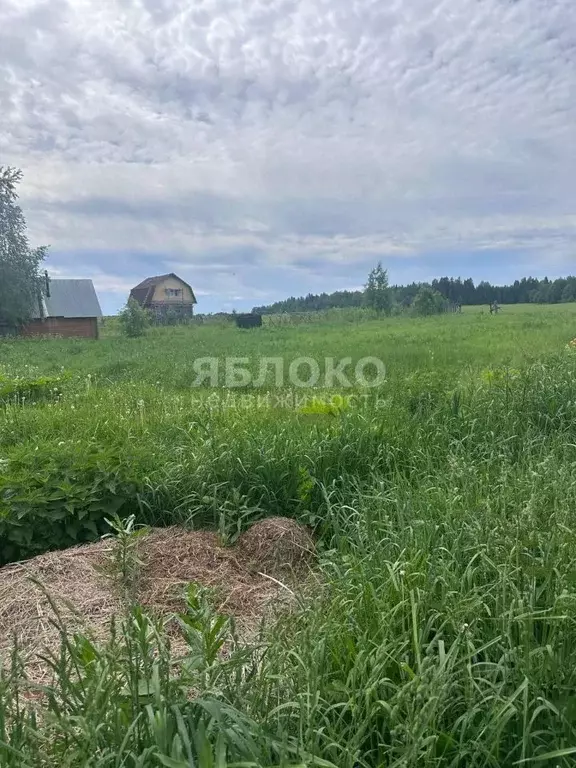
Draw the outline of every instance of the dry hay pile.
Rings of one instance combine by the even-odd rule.
[[[248,637],[266,614],[279,604],[286,606],[287,586],[304,578],[314,553],[314,543],[307,530],[290,519],[277,517],[261,521],[242,534],[234,547],[222,547],[215,532],[189,531],[176,527],[152,530],[140,538],[138,545],[139,566],[135,598],[159,615],[167,616],[185,607],[183,595],[186,585],[193,581],[212,590],[216,610],[235,617],[239,630]],[[16,638],[21,649],[28,656],[28,672],[38,682],[45,674],[45,665],[38,662],[36,656],[43,648],[57,648],[59,633],[53,622],[52,600],[70,632],[82,629],[96,638],[106,639],[111,618],[125,610],[116,582],[110,576],[110,555],[115,542],[109,539],[91,544],[45,554],[24,562],[0,568],[0,659],[5,659]]]

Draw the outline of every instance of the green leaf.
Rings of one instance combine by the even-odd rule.
[[[536,762],[558,758],[576,754],[576,747],[571,747],[557,750],[529,758],[525,758],[521,760],[515,762],[514,765],[518,765],[527,763],[532,762]]]

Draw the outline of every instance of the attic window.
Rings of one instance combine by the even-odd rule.
[[[165,288],[165,292],[167,297],[181,297],[182,295],[182,289]]]

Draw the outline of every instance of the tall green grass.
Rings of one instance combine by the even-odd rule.
[[[163,766],[334,765],[340,768],[487,768],[516,765],[571,766],[576,754],[576,517],[576,354],[562,348],[573,335],[569,308],[565,313],[518,309],[508,317],[451,317],[387,326],[391,355],[401,335],[409,352],[396,351],[398,370],[374,396],[343,409],[244,406],[241,400],[224,407],[208,395],[183,390],[178,373],[169,372],[159,385],[152,382],[160,341],[178,346],[194,329],[161,331],[131,348],[123,361],[120,346],[115,363],[135,362],[112,378],[101,375],[107,348],[82,346],[77,356],[64,357],[69,341],[53,349],[39,342],[35,366],[52,353],[75,376],[44,401],[5,403],[2,412],[0,488],[12,487],[19,476],[20,503],[44,510],[41,489],[49,468],[113,471],[136,488],[118,510],[142,522],[213,526],[232,534],[261,516],[284,513],[314,526],[318,541],[318,564],[294,612],[264,629],[256,647],[243,648],[231,625],[213,614],[196,589],[190,591],[187,614],[180,618],[187,645],[183,660],[176,658],[162,626],[135,606],[129,606],[104,645],[69,635],[59,619],[61,646],[50,651],[51,682],[38,692],[28,683],[17,648],[0,679],[0,764],[8,766]],[[347,347],[340,337],[282,328],[289,341],[276,347],[287,355],[301,342],[336,356]],[[376,352],[362,341],[365,330],[378,345],[380,330],[368,323],[354,332],[355,355]],[[238,332],[241,343],[268,354],[268,337]],[[34,345],[8,345],[14,370]],[[5,511],[13,502],[0,492]],[[147,375],[131,378],[140,365]],[[481,345],[485,335],[497,346]]]
[[[0,343],[0,367],[19,374],[32,368],[44,375],[59,373],[63,368],[85,379],[89,375],[105,386],[115,383],[142,383],[167,389],[188,390],[194,377],[192,365],[196,358],[211,356],[222,358],[226,356],[249,357],[254,374],[258,373],[260,357],[281,357],[287,361],[309,355],[322,362],[326,355],[339,359],[350,356],[355,360],[372,355],[381,357],[392,380],[414,372],[442,369],[453,374],[470,367],[479,369],[499,365],[515,366],[539,360],[543,355],[560,348],[576,335],[576,304],[547,306],[505,306],[497,317],[484,313],[482,308],[470,307],[462,314],[419,319],[399,317],[350,323],[343,322],[338,314],[320,313],[317,324],[271,327],[248,331],[226,326],[201,326],[152,329],[145,338],[131,340],[109,334],[106,326],[100,340],[5,340]]]

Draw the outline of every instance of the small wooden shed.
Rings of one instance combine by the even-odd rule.
[[[65,337],[98,338],[98,320],[103,316],[92,280],[88,279],[47,279],[44,289],[39,295],[37,307],[34,312],[33,319],[22,327],[20,335],[27,337],[36,336],[54,336]]]

